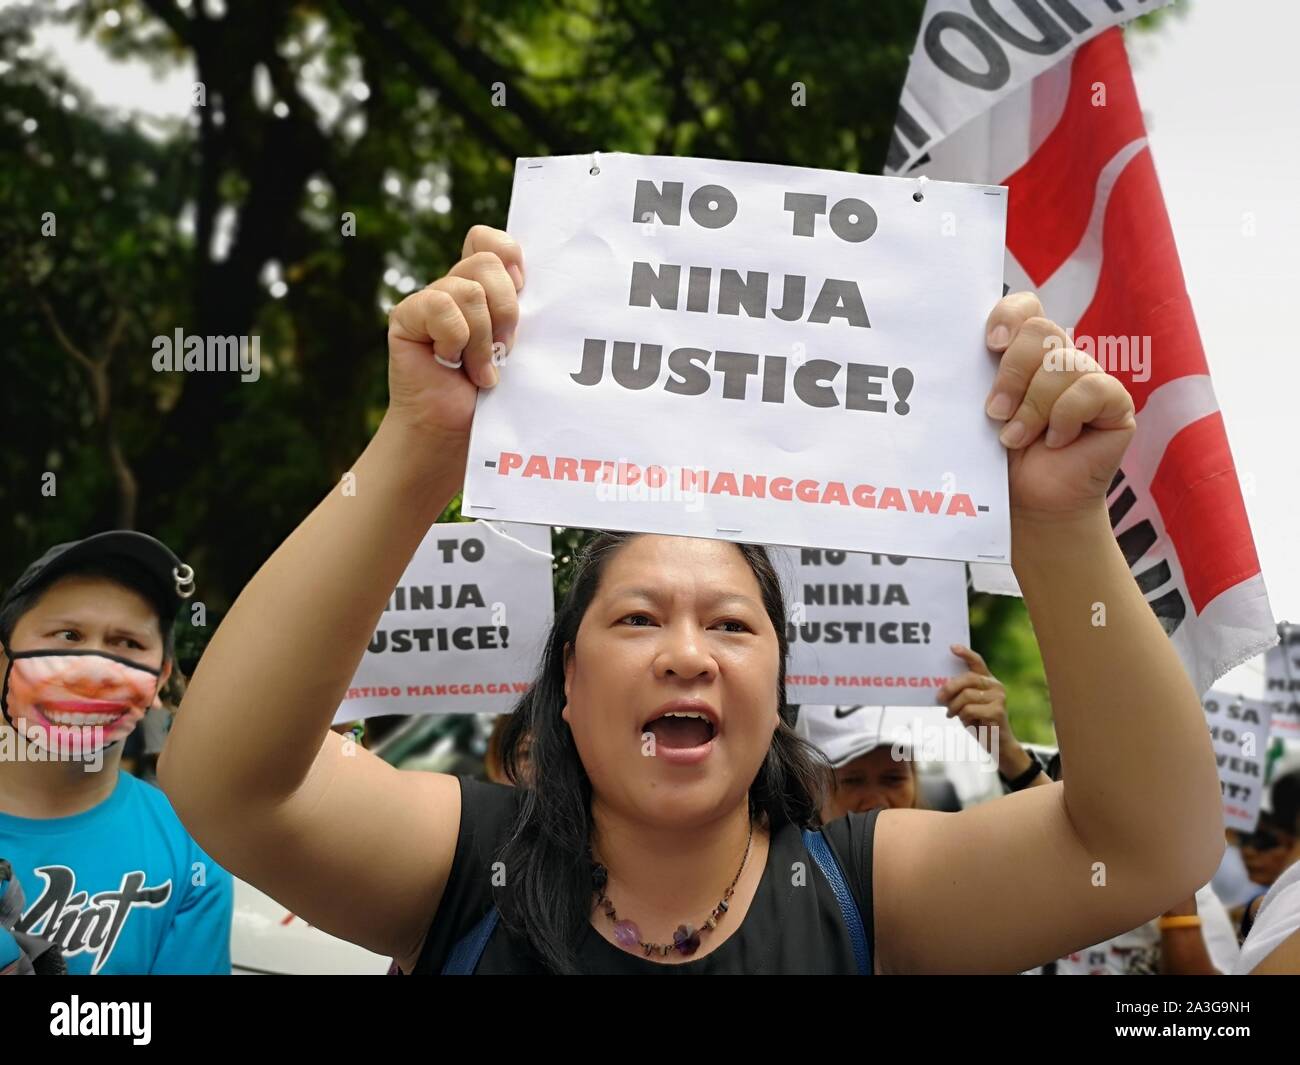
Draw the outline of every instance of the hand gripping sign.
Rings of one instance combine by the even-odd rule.
[[[529,264],[517,340],[498,387],[478,395],[462,511],[467,516],[966,560],[1009,561],[1006,455],[982,406],[997,367],[983,340],[986,317],[1000,296],[1006,201],[1003,188],[878,177],[813,169],[683,158],[606,154],[518,160],[508,227]]]

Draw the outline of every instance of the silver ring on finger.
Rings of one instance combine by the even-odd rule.
[[[445,359],[436,353],[435,352],[434,358],[440,365],[452,369],[458,369],[462,367],[463,363],[463,358],[460,360],[455,362],[451,362]]]

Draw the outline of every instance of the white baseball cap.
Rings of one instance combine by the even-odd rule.
[[[834,768],[839,768],[880,746],[892,746],[897,742],[901,750],[910,750],[910,742],[906,730],[900,727],[902,714],[888,715],[888,708],[878,706],[800,705],[794,730],[799,736],[821,750]],[[886,724],[893,726],[886,732]]]

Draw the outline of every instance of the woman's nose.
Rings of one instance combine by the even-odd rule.
[[[664,628],[655,664],[657,675],[662,676],[671,673],[679,677],[693,678],[712,671],[716,666],[697,626],[686,623],[670,625]]]

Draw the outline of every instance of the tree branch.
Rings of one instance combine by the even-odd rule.
[[[124,306],[118,306],[113,321],[104,343],[104,353],[102,357],[103,364],[107,365],[112,359],[116,349],[121,340],[130,317],[128,312]]]
[[[57,342],[63,350],[93,376],[100,369],[96,362],[86,355],[66,334],[46,299],[38,292],[35,297],[38,306],[49,324]]]
[[[38,292],[35,297],[37,304],[50,326],[60,347],[88,372],[95,417],[117,488],[115,523],[119,528],[134,528],[138,497],[138,483],[117,436],[111,401],[111,385],[108,369],[112,356],[123,336],[129,317],[127,310],[120,306],[115,309],[113,322],[104,342],[104,355],[91,359],[67,336],[45,297]]]

